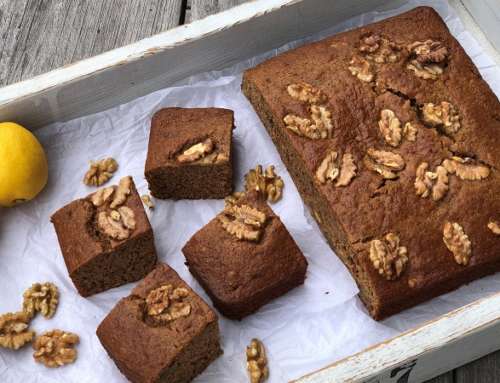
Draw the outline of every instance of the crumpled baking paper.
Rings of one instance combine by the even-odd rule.
[[[112,155],[119,163],[119,169],[112,181],[117,182],[121,176],[132,174],[140,193],[147,193],[147,184],[143,177],[151,115],[160,108],[169,106],[198,107],[214,106],[235,110],[235,174],[237,189],[241,190],[243,175],[257,164],[275,164],[277,172],[285,180],[284,199],[271,207],[281,218],[309,261],[306,284],[272,302],[241,322],[228,320],[220,316],[223,353],[195,382],[223,383],[247,382],[245,347],[254,336],[262,339],[267,347],[270,370],[270,383],[285,382],[316,370],[479,298],[500,290],[500,274],[485,278],[378,323],[371,319],[357,297],[357,288],[349,273],[326,243],[304,205],[272,142],[250,104],[240,91],[242,71],[269,57],[303,43],[388,17],[422,4],[432,5],[441,15],[496,93],[500,95],[500,68],[482,50],[463,26],[446,1],[408,1],[403,7],[386,11],[368,13],[346,21],[322,33],[262,55],[222,71],[203,74],[189,78],[174,86],[100,113],[64,123],[56,123],[35,132],[48,152],[50,168],[50,181],[44,192],[33,202],[13,209],[0,211],[0,312],[20,310],[23,291],[36,281],[53,281],[60,289],[60,303],[55,318],[48,320],[38,316],[31,324],[38,333],[55,327],[80,334],[77,363],[57,369],[48,369],[34,362],[29,345],[18,351],[0,349],[0,382],[64,382],[69,383],[104,382],[126,382],[95,336],[96,327],[119,299],[129,294],[134,284],[129,284],[85,299],[78,295],[68,276],[53,227],[49,220],[51,214],[65,204],[92,191],[81,182],[89,160]],[[209,303],[208,297],[186,268],[181,248],[192,235],[222,209],[223,201],[156,201],[155,211],[148,213],[154,230],[156,246],[160,260],[169,264]]]

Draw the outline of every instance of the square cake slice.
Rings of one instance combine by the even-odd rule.
[[[145,166],[145,176],[148,182],[151,193],[154,197],[162,199],[220,199],[232,193],[233,186],[232,179],[232,131],[234,127],[234,116],[231,110],[219,108],[164,108],[155,113],[152,119],[147,158]]]
[[[361,298],[374,318],[381,319],[486,275],[500,270],[500,199],[498,195],[500,184],[500,103],[438,14],[430,7],[418,7],[406,13],[285,52],[244,72],[242,88],[273,140],[304,201],[310,208],[329,243],[349,269],[359,286]]]
[[[254,192],[237,200],[227,201],[225,209],[191,238],[182,249],[190,271],[203,287],[212,300],[216,308],[225,316],[232,319],[240,319],[254,312],[267,303],[304,283],[307,266],[307,261],[283,224],[266,203]]]
[[[165,264],[158,264],[154,270],[132,290],[130,295],[120,300],[99,326],[96,333],[100,341],[121,372],[133,383],[183,383],[191,381],[222,353],[219,342],[218,318],[214,312],[178,275],[175,271]]]
[[[121,179],[118,185],[103,188],[84,198],[75,200],[57,211],[51,218],[69,274],[80,295],[86,297],[142,278],[152,270],[157,260],[153,232],[132,178],[128,176]]]

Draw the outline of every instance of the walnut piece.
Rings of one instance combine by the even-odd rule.
[[[145,205],[150,209],[154,209],[154,205],[155,206],[150,196],[151,195],[145,194],[141,196],[141,199],[144,204]]]
[[[367,168],[380,174],[386,179],[394,179],[398,177],[398,172],[402,170],[405,166],[405,161],[399,154],[388,151],[378,150],[370,147],[367,151],[367,155],[364,159],[364,163]]]
[[[452,135],[458,132],[461,126],[460,123],[460,117],[457,110],[450,102],[442,101],[440,104],[436,105],[432,103],[424,103],[422,110],[423,121],[432,127],[442,129],[447,135]]]
[[[410,61],[407,65],[407,69],[412,70],[416,76],[425,79],[429,79],[436,80],[443,72],[443,67],[448,55],[448,49],[439,42],[427,40],[423,42],[417,41],[409,45],[407,48],[410,52]]]
[[[373,239],[370,244],[369,257],[375,269],[388,280],[394,280],[398,278],[404,270],[409,259],[407,248],[403,246],[400,246],[400,239],[395,233],[387,233],[383,239]]]
[[[23,293],[23,311],[29,315],[32,319],[36,312],[40,312],[46,318],[51,318],[55,313],[58,303],[59,292],[57,286],[49,282],[44,283],[35,283]]]
[[[261,383],[268,379],[269,375],[268,363],[266,354],[265,349],[263,343],[259,340],[254,338],[246,348],[247,366],[248,374],[249,372],[250,383]]]
[[[317,169],[315,174],[318,181],[322,184],[331,183],[336,179],[335,187],[347,186],[356,175],[357,169],[353,156],[349,153],[345,153],[342,157],[341,164],[339,164],[340,158],[336,151],[330,150],[326,155]]]
[[[284,185],[283,179],[276,174],[273,165],[268,166],[264,173],[262,166],[258,165],[255,169],[251,169],[244,177],[245,181],[245,189],[247,192],[253,190],[257,191],[261,195],[270,202],[276,202],[280,200],[282,196],[282,192]]]
[[[129,238],[130,234],[136,227],[135,215],[132,209],[126,206],[120,206],[117,210],[113,210],[109,212],[103,211],[99,213],[97,222],[99,231],[116,240],[123,240]]]
[[[360,80],[364,82],[370,82],[374,80],[374,75],[371,69],[371,65],[369,61],[365,59],[358,56],[354,56],[349,63],[350,65],[348,68],[352,75],[357,77]]]
[[[288,94],[294,99],[311,104],[323,104],[327,101],[327,97],[321,90],[316,88],[310,84],[304,82],[301,82],[288,85],[287,90]]]
[[[418,62],[423,64],[434,63],[441,63],[447,60],[448,54],[448,50],[442,43],[438,41],[429,40],[423,41],[417,41],[411,44],[407,47],[413,57],[415,57]]]
[[[444,166],[438,165],[435,172],[428,171],[429,164],[426,162],[422,162],[417,168],[416,173],[416,177],[414,185],[416,190],[416,194],[426,199],[431,194],[433,200],[437,201],[443,198],[446,194],[449,188],[448,185],[448,171]]]
[[[286,115],[283,119],[286,127],[296,134],[313,140],[330,138],[332,134],[333,128],[331,117],[331,112],[324,106],[311,105],[310,109],[311,119],[305,118],[290,114]]]
[[[16,313],[7,313],[0,316],[0,347],[2,347],[16,350],[32,340],[35,333],[32,331],[28,330],[28,326],[31,316],[24,312],[18,312]]]
[[[150,318],[154,324],[163,325],[182,317],[187,317],[191,312],[191,304],[185,300],[189,295],[188,289],[181,287],[174,288],[171,284],[166,284],[150,291],[145,300],[146,304],[146,311],[148,318]]]
[[[111,178],[113,174],[118,168],[118,163],[113,158],[109,157],[98,161],[91,161],[89,170],[85,174],[83,181],[86,185],[93,186],[100,186],[106,182]]]
[[[238,203],[245,195],[245,192],[234,192],[234,193],[226,197],[224,201],[225,201],[225,205],[234,205]]]
[[[490,168],[487,166],[478,162],[471,158],[467,157],[464,158],[456,156],[454,156],[450,159],[446,159],[443,161],[443,165],[447,170],[451,174],[455,174],[463,180],[471,180],[471,181],[484,179],[488,177],[490,173]]]
[[[317,169],[315,174],[318,181],[322,184],[324,184],[328,182],[332,182],[338,177],[340,173],[340,169],[337,160],[338,154],[336,151],[330,150],[326,155]]]
[[[416,76],[425,79],[430,79],[434,80],[438,78],[438,76],[443,73],[443,69],[439,65],[435,64],[423,65],[416,60],[412,60],[408,63],[406,68],[414,72]]]
[[[214,148],[213,142],[209,137],[203,141],[191,146],[185,150],[177,157],[177,161],[181,163],[189,163],[194,162],[200,159],[213,152]]]
[[[73,347],[79,343],[79,338],[76,334],[56,329],[47,332],[36,338],[33,344],[33,349],[36,351],[32,354],[36,362],[43,363],[46,367],[55,368],[74,362],[77,357],[77,350]]]
[[[366,58],[377,63],[385,63],[389,62],[393,63],[399,60],[400,57],[399,52],[400,49],[397,44],[379,35],[375,34],[370,34],[370,35],[363,37],[360,44],[359,49],[360,52],[364,53]]]
[[[487,227],[496,235],[500,235],[500,222],[492,220],[488,223]]]
[[[465,233],[461,225],[455,222],[446,222],[444,226],[443,233],[443,240],[447,248],[452,252],[457,263],[464,266],[468,264],[471,256],[471,243],[468,237]]]
[[[102,188],[93,193],[90,199],[93,205],[97,207],[104,205],[109,198],[113,195],[114,191],[114,187],[105,187],[107,188]]]
[[[407,122],[404,124],[403,131],[403,135],[405,139],[412,142],[416,141],[417,129],[411,122]]]
[[[223,211],[218,216],[218,218],[225,230],[239,240],[258,241],[262,233],[263,226],[267,218],[264,212],[247,205],[236,206],[238,205],[226,205]]]
[[[398,119],[393,111],[389,109],[383,109],[380,114],[380,119],[378,123],[381,132],[386,142],[393,147],[397,147],[401,142],[402,136],[402,132],[400,120]]]
[[[132,179],[130,176],[126,176],[121,178],[117,187],[115,191],[113,200],[110,205],[110,208],[113,209],[125,203],[127,199],[131,192]]]

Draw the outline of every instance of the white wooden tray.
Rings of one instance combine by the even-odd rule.
[[[121,48],[67,66],[29,80],[0,89],[0,120],[13,120],[34,128],[58,121],[63,121],[104,110],[165,87],[194,74],[226,67],[294,40],[314,34],[345,19],[381,6],[389,8],[395,7],[404,1],[320,0],[255,0],[214,16],[169,31]],[[298,379],[300,383],[350,382],[421,382],[500,348],[500,293],[463,307],[415,329]],[[490,55],[500,64],[500,56],[468,12],[460,0],[450,0],[451,4],[456,10],[467,29]]]

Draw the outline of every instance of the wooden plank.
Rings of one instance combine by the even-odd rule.
[[[455,371],[455,383],[467,383],[471,382],[478,383],[493,383],[500,382],[500,351],[497,351],[473,362],[458,368]]]
[[[424,383],[455,383],[453,371],[450,371],[430,380],[429,380]]]
[[[237,5],[250,1],[251,0],[190,0],[190,21],[198,20],[205,17],[231,8]]]
[[[0,73],[0,86],[20,81],[114,48],[128,44],[178,25],[180,20],[182,5],[182,0],[105,0],[0,0]]]

